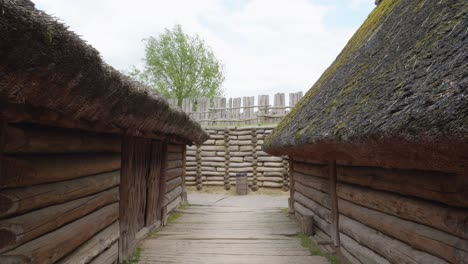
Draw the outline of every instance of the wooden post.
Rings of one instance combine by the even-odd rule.
[[[335,247],[339,247],[340,243],[339,236],[339,221],[338,202],[336,190],[337,173],[336,172],[336,160],[334,160],[329,162],[328,167],[328,172],[330,187],[329,191],[331,204],[331,239]]]
[[[0,183],[1,182],[5,181],[1,179],[1,178],[6,176],[1,172],[3,172],[2,168],[3,160],[3,155],[5,143],[5,137],[7,125],[7,122],[4,120],[0,120]]]
[[[163,141],[162,144],[161,151],[162,155],[161,160],[161,173],[159,195],[158,202],[158,206],[157,206],[159,214],[158,217],[161,221],[163,224],[164,218],[164,202],[166,193],[167,181],[167,175],[166,171],[167,165],[167,161],[168,151],[167,142]]]
[[[224,137],[225,157],[225,164],[224,183],[224,189],[226,190],[230,190],[231,186],[230,181],[229,169],[230,155],[229,143],[230,139],[229,140],[230,133],[230,129],[227,129],[227,127],[224,131]]]
[[[290,157],[289,160],[289,168],[290,172],[289,181],[289,186],[290,196],[288,200],[289,202],[289,214],[293,214],[295,213],[294,206],[294,193],[295,189],[294,182],[294,176],[293,178],[294,172],[294,161],[292,157]]]
[[[182,190],[183,188],[182,195],[182,203],[186,203],[188,202],[187,198],[186,181],[186,155],[187,149],[186,145],[184,145],[183,150],[183,165],[182,182]]]
[[[301,218],[301,230],[303,234],[308,236],[312,236],[315,234],[313,216],[311,215],[303,215]]]

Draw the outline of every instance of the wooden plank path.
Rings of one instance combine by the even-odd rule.
[[[182,216],[159,231],[156,235],[145,240],[142,244],[142,251],[139,263],[166,263],[217,264],[221,263],[236,264],[258,263],[265,264],[324,264],[329,262],[323,257],[317,256],[310,256],[308,249],[301,247],[299,239],[292,237],[300,232],[297,223],[285,216],[279,209],[267,208],[251,208],[216,206],[191,206],[187,209],[181,210]]]

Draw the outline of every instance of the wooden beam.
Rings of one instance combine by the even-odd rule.
[[[101,173],[108,172],[120,169],[120,165],[121,161],[120,154],[116,153],[110,153],[100,154],[82,154],[60,155],[26,155],[11,157],[3,157],[3,164],[1,174],[4,174],[0,180],[0,189],[5,188],[29,186],[45,183],[56,182]]]
[[[120,171],[115,171],[111,172],[65,181],[48,184],[44,184],[25,188],[8,189],[0,191],[0,218],[4,218],[11,215],[21,214],[33,210],[73,200],[83,197],[88,196],[119,185],[120,177]]]
[[[107,249],[95,258],[88,263],[91,264],[116,264],[118,260],[118,253],[119,247],[118,242],[115,242]]]
[[[0,253],[4,252],[30,241],[42,235],[50,232],[68,223],[81,218],[90,213],[104,206],[118,201],[119,197],[118,188],[114,188],[97,194],[60,204],[33,211],[16,217],[5,219],[0,221],[0,232],[2,235],[2,239],[0,239]]]
[[[118,203],[114,203],[106,206],[57,230],[42,236],[10,251],[5,253],[5,255],[18,255],[27,257],[31,263],[53,263],[70,253],[92,237],[97,233],[102,230],[113,222],[119,218]]]
[[[74,129],[67,129],[51,127],[47,127],[34,125],[16,125],[18,126],[9,125],[6,130],[6,136],[5,153],[78,153],[101,152],[120,152],[121,142],[120,137],[114,134],[100,134]]]
[[[84,264],[88,263],[97,256],[104,252],[107,248],[112,246],[114,242],[118,240],[119,234],[119,225],[118,220],[95,235],[74,251],[58,262],[58,264]]]
[[[288,204],[289,210],[288,209],[289,214],[294,214],[294,200],[295,186],[294,167],[294,161],[293,157],[289,157],[289,169],[290,173],[289,182],[289,188],[290,196],[288,200]]]
[[[183,167],[182,180],[182,189],[183,187],[182,196],[182,203],[186,203],[188,202],[187,198],[186,181],[186,153],[187,147],[188,146],[184,145],[182,163],[183,161],[182,169]]]
[[[331,216],[331,239],[335,247],[339,247],[340,243],[339,238],[339,219],[338,204],[338,200],[336,190],[336,183],[337,179],[336,168],[336,160],[333,160],[328,164],[329,168],[329,174],[328,172],[330,187],[329,195],[330,193]]]

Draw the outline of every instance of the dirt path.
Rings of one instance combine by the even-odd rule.
[[[278,206],[284,205],[283,197],[255,196],[235,196],[225,197],[221,195],[192,195],[188,197],[192,205],[186,209],[180,210],[181,216],[162,229],[154,236],[147,239],[143,242],[140,263],[176,263],[180,264],[189,263],[217,264],[222,263],[239,264],[248,263],[277,264],[281,263],[288,264],[324,264],[329,262],[323,257],[311,256],[309,251],[301,246],[299,240],[293,236],[300,232],[296,223],[284,215]]]

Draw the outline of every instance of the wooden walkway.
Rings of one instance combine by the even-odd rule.
[[[140,263],[218,264],[222,263],[237,264],[251,263],[272,264],[324,264],[329,262],[323,257],[311,256],[309,251],[301,246],[299,239],[292,237],[299,232],[297,224],[282,213],[279,209],[263,208],[249,208],[216,206],[191,206],[187,209],[181,210],[182,216],[172,223],[165,227],[154,236],[147,239],[143,242]]]

